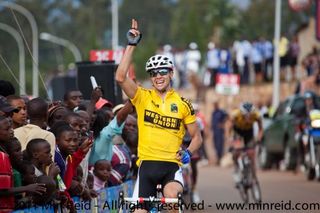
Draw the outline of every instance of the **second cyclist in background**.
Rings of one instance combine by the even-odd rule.
[[[234,132],[233,137],[233,142],[237,141],[236,139],[240,137],[241,141],[243,141],[245,147],[249,149],[247,151],[253,166],[253,176],[256,181],[255,162],[255,151],[254,146],[255,148],[254,129],[254,123],[257,122],[258,126],[258,134],[256,139],[257,143],[261,141],[263,134],[262,121],[258,111],[256,111],[252,103],[248,102],[245,102],[240,105],[239,109],[234,110],[231,115],[232,128]],[[233,152],[233,159],[235,167],[235,174],[237,174],[238,169],[237,160],[239,156],[240,152]],[[231,144],[231,147],[237,145],[235,144]],[[235,175],[236,182],[239,181]]]

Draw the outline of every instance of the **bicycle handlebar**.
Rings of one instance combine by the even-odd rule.
[[[177,198],[158,198],[154,197],[146,198],[141,198],[143,197],[137,198],[125,197],[124,196],[123,201],[125,201],[133,203],[142,203],[146,202],[161,203],[178,203],[182,200],[181,199]]]

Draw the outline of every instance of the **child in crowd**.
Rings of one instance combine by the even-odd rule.
[[[14,185],[15,187],[22,186],[22,179],[20,170],[21,170],[23,160],[23,156],[21,150],[21,145],[17,138],[13,137],[9,142],[6,147],[7,151],[9,155],[10,161],[13,168]]]
[[[28,161],[22,161],[20,171],[22,178],[22,185],[26,185],[36,183],[37,177],[35,174],[35,167]]]
[[[45,189],[42,184],[33,184],[25,186],[14,187],[13,182],[13,175],[12,168],[9,156],[7,150],[8,145],[10,141],[13,137],[13,130],[11,120],[4,116],[0,116],[0,207],[1,211],[5,212],[9,212],[13,210],[15,205],[14,196],[16,194],[27,192],[37,193],[41,194],[45,192]]]
[[[92,144],[92,140],[85,140],[79,147],[79,134],[67,123],[63,121],[60,121],[55,123],[51,130],[54,134],[56,138],[55,161],[59,167],[61,172],[59,173],[62,178],[65,186],[63,193],[67,199],[66,203],[70,211],[74,211],[74,205],[70,195],[70,187],[74,187],[73,178],[76,174],[77,168],[88,152]]]
[[[68,112],[66,108],[60,103],[54,103],[49,106],[48,113],[48,126],[51,128],[56,122],[61,121],[62,121],[64,117]]]
[[[27,160],[30,160],[31,164],[35,167],[35,174],[37,177],[43,175],[49,175],[55,178],[56,176],[60,171],[58,167],[52,162],[51,148],[49,143],[46,140],[40,138],[34,139],[33,139],[27,143],[26,151],[28,158]],[[46,170],[47,166],[49,168],[48,173]]]
[[[94,176],[94,185],[93,187],[95,191],[97,191],[107,187],[107,182],[110,176],[111,170],[111,165],[110,161],[105,160],[101,159],[103,160],[99,160],[95,163],[93,172]]]
[[[20,164],[19,169],[20,175],[21,173],[21,178],[22,186],[25,186],[38,183],[37,182],[37,178],[35,174],[35,169],[33,165],[28,161],[22,161]],[[28,208],[34,205],[33,200],[33,196],[31,193],[25,192],[27,193],[23,193],[16,195],[15,196],[15,209],[21,209]]]
[[[64,117],[64,121],[70,125],[75,131],[77,131],[78,134],[81,135],[82,125],[83,121],[82,117],[78,114],[74,112],[68,112]]]
[[[64,119],[78,134],[79,140],[79,144],[81,145],[84,141],[88,139],[93,141],[92,135],[90,133],[89,128],[90,130],[89,123],[89,116],[87,112],[80,110],[81,111],[77,111],[77,113],[73,112],[69,112]],[[89,156],[91,151],[91,149],[90,149],[83,159],[80,164],[83,170],[83,179],[82,184],[85,185],[85,181],[87,177],[88,171],[89,160]],[[87,193],[88,195],[88,192],[84,192]]]
[[[55,161],[60,168],[60,175],[63,179],[67,189],[71,186],[72,179],[76,174],[76,170],[80,163],[88,152],[92,145],[92,141],[88,139],[86,140],[79,146],[79,139],[78,135],[68,123],[57,122],[58,127],[56,126],[53,127],[54,133],[56,138],[56,142]]]
[[[27,117],[26,104],[24,100],[24,99],[19,96],[13,95],[9,95],[11,96],[7,96],[6,98],[8,102],[12,107],[16,108],[18,112],[13,112],[12,120],[13,124],[13,128],[15,129],[22,126],[27,124]]]

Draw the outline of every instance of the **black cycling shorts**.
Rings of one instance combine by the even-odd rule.
[[[157,193],[156,186],[161,183],[163,189],[166,184],[173,181],[180,183],[183,187],[183,180],[181,167],[176,163],[172,162],[156,161],[142,161],[139,168],[136,182],[133,194],[133,198],[137,198],[141,197],[145,198],[149,198],[149,196],[156,196],[156,191]]]
[[[234,126],[234,128],[233,128],[235,132],[243,138],[245,145],[250,145],[248,144],[253,143],[254,135],[254,133],[253,128],[246,130],[240,129]]]

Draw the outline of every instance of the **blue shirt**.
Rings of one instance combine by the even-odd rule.
[[[227,113],[223,110],[219,109],[212,111],[211,122],[211,126],[213,131],[216,131],[223,130],[222,124],[223,124],[227,116]]]
[[[119,126],[118,127],[116,115],[113,120],[105,127],[101,130],[99,137],[97,137],[94,141],[89,160],[89,165],[94,165],[96,161],[102,159],[106,160],[111,161],[113,152],[112,151],[112,147],[113,145],[112,140],[113,136],[117,134],[121,134],[124,126],[125,122],[124,122]]]

